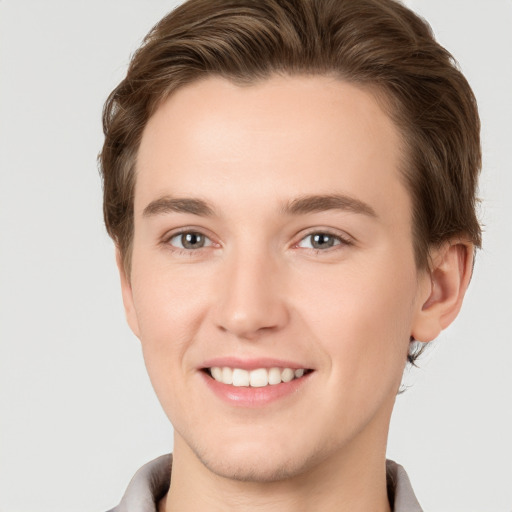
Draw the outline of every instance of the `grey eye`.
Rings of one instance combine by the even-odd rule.
[[[169,239],[169,243],[175,247],[188,250],[200,249],[207,246],[211,246],[211,242],[208,237],[198,232],[184,232],[173,236]]]
[[[310,234],[303,238],[298,245],[299,247],[315,249],[328,249],[341,243],[341,241],[339,237],[326,233],[319,232]]]

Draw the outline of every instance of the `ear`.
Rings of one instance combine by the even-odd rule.
[[[116,261],[120,277],[122,296],[127,322],[133,333],[139,338],[139,329],[137,317],[134,304],[132,289],[130,278],[126,271],[121,253],[118,247],[116,250]]]
[[[449,326],[459,313],[466,291],[470,281],[473,267],[474,247],[471,243],[457,239],[450,241],[431,251],[430,256],[431,265],[426,277],[427,283],[426,291],[420,301],[413,324],[412,335],[415,340],[423,342],[429,342],[436,338],[442,330]]]

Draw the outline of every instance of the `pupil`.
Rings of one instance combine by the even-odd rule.
[[[182,243],[183,247],[188,248],[199,248],[203,246],[204,244],[204,240],[202,235],[198,233],[186,233],[186,234],[182,236]]]
[[[327,247],[331,247],[333,244],[333,239],[330,235],[324,234],[317,234],[313,235],[313,247],[318,248]]]

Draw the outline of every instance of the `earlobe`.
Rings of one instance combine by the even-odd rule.
[[[431,252],[431,265],[429,273],[430,281],[430,291],[420,301],[414,322],[412,335],[417,341],[427,342],[431,341],[437,337],[441,331],[450,325],[459,313],[472,274],[474,246],[470,243],[456,239],[446,243]]]
[[[119,271],[122,295],[126,319],[133,333],[140,339],[138,322],[134,305],[132,289],[130,278],[127,274],[124,264],[123,258],[119,249],[120,248],[116,248],[116,263]]]

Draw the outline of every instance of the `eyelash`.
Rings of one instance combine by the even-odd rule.
[[[188,229],[184,229],[177,232],[172,233],[163,240],[164,244],[171,247],[173,251],[179,254],[183,254],[191,256],[196,252],[201,250],[215,245],[212,241],[210,237],[198,230]],[[181,238],[185,235],[194,235],[199,236],[204,238],[207,245],[205,245],[196,249],[192,249],[183,247],[178,247],[172,244],[171,241],[176,238],[181,237]]]
[[[300,245],[303,241],[316,235],[322,235],[330,238],[335,241],[334,245],[323,249],[311,247],[305,248],[305,249],[316,252],[315,254],[330,252],[337,249],[345,246],[349,246],[353,245],[353,241],[347,237],[345,237],[339,234],[326,230],[317,229],[308,233],[300,239],[300,241],[294,247],[300,247]]]
[[[198,230],[185,229],[173,233],[166,237],[163,241],[164,244],[171,247],[173,251],[179,254],[192,255],[203,249],[214,246],[220,246],[212,241],[210,237]],[[353,241],[348,238],[332,232],[328,230],[317,230],[306,233],[293,247],[296,248],[300,248],[300,244],[307,239],[317,235],[322,235],[330,238],[334,240],[334,244],[331,246],[323,249],[312,247],[305,247],[306,250],[312,251],[316,254],[330,252],[338,247],[349,246],[353,245]],[[185,235],[196,235],[204,238],[207,245],[194,249],[174,246],[171,242],[172,240],[179,237],[183,237]]]

